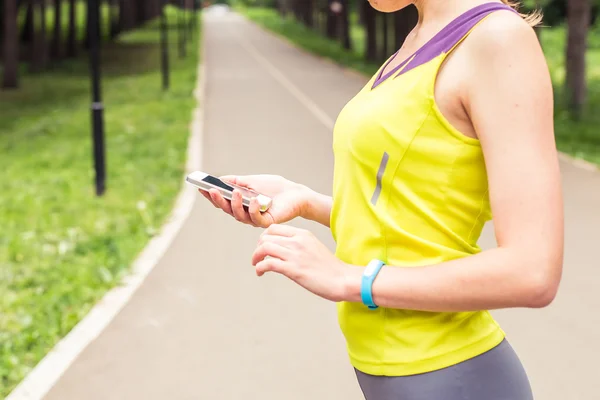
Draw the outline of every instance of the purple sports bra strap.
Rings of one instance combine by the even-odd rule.
[[[438,56],[451,50],[483,19],[490,14],[496,11],[503,10],[516,11],[509,6],[501,3],[492,2],[494,3],[486,3],[471,9],[458,17],[440,31],[423,46],[399,65],[389,72],[382,76],[384,70],[394,57],[391,59],[381,71],[373,86],[373,88],[381,83],[401,69],[403,73],[428,62]]]

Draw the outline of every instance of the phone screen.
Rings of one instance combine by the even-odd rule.
[[[255,197],[259,194],[252,190],[236,185],[226,183],[219,179],[210,175],[208,175],[202,180],[208,183],[221,188],[232,192],[234,189],[238,189],[242,194],[244,196],[250,198]]]
[[[222,188],[231,191],[233,191],[234,188],[221,180],[213,176],[209,175],[208,175],[202,180],[204,181],[211,184]]]

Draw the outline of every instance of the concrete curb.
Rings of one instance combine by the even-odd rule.
[[[565,153],[559,152],[559,158],[564,161],[570,163],[579,168],[589,171],[596,172],[600,172],[600,166],[585,160],[578,158],[572,156]]]
[[[8,396],[5,400],[42,400],[87,346],[96,339],[124,307],[157,264],[169,247],[191,212],[198,192],[182,182],[182,188],[176,200],[173,211],[159,234],[151,240],[133,263],[131,274],[126,277],[121,284],[108,292],[76,326],[53,348]],[[201,152],[204,116],[203,105],[206,84],[205,75],[205,47],[202,42],[197,83],[194,93],[197,103],[190,128],[191,132],[188,142],[186,169],[186,174],[201,167]]]

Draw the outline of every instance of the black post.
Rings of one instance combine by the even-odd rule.
[[[90,15],[90,30],[89,34],[90,44],[90,66],[92,90],[92,103],[91,107],[92,113],[93,144],[94,152],[95,179],[96,191],[97,196],[103,195],[105,191],[105,179],[106,175],[105,166],[104,137],[104,133],[103,112],[104,108],[101,99],[100,54],[99,15],[100,11],[99,4],[99,0],[88,0],[88,11]]]
[[[169,77],[169,62],[168,39],[168,24],[166,12],[165,8],[168,0],[161,0],[161,19],[160,26],[161,30],[162,66],[162,76],[163,90],[167,90],[170,86]]]
[[[179,57],[182,58],[186,57],[186,40],[185,35],[186,29],[184,17],[185,15],[185,0],[179,0],[178,23],[178,28],[179,50]]]

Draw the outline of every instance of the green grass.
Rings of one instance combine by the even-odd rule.
[[[133,260],[166,219],[182,183],[191,112],[195,105],[193,95],[196,79],[198,55],[198,33],[188,47],[188,58],[177,59],[176,32],[171,31],[171,89],[166,93],[161,90],[158,24],[152,22],[143,28],[125,35],[115,43],[107,44],[102,53],[103,90],[105,113],[108,189],[104,198],[94,196],[90,122],[90,85],[86,55],[54,65],[47,73],[22,76],[20,90],[0,92],[0,169],[3,175],[0,184],[0,398],[4,398],[43,356],[81,319],[109,288],[115,286],[128,271]]]
[[[360,52],[354,51],[347,51],[337,42],[326,38],[314,31],[309,29],[291,17],[283,18],[275,11],[269,8],[249,7],[236,7],[236,9],[253,21],[264,27],[285,37],[292,42],[309,51],[332,60],[342,65],[355,69],[368,75],[373,73],[377,70],[378,65],[366,62]],[[353,26],[352,33],[353,43],[362,43],[359,39],[361,30]]]
[[[569,116],[563,99],[565,70],[565,51],[566,31],[564,27],[544,28],[542,35],[542,42],[547,58],[555,88],[556,109],[555,116],[556,142],[560,150],[581,159],[600,164],[600,114],[596,110],[600,109],[600,28],[591,32],[588,56],[588,79],[589,85],[588,104],[580,120],[575,121]],[[307,50],[370,76],[376,72],[381,65],[364,62],[365,30],[356,23],[356,16],[352,16],[351,36],[353,40],[353,51],[347,51],[338,43],[328,39],[291,18],[281,18],[276,11],[266,8],[249,8],[237,7],[239,11],[258,24],[285,37],[297,45]]]

